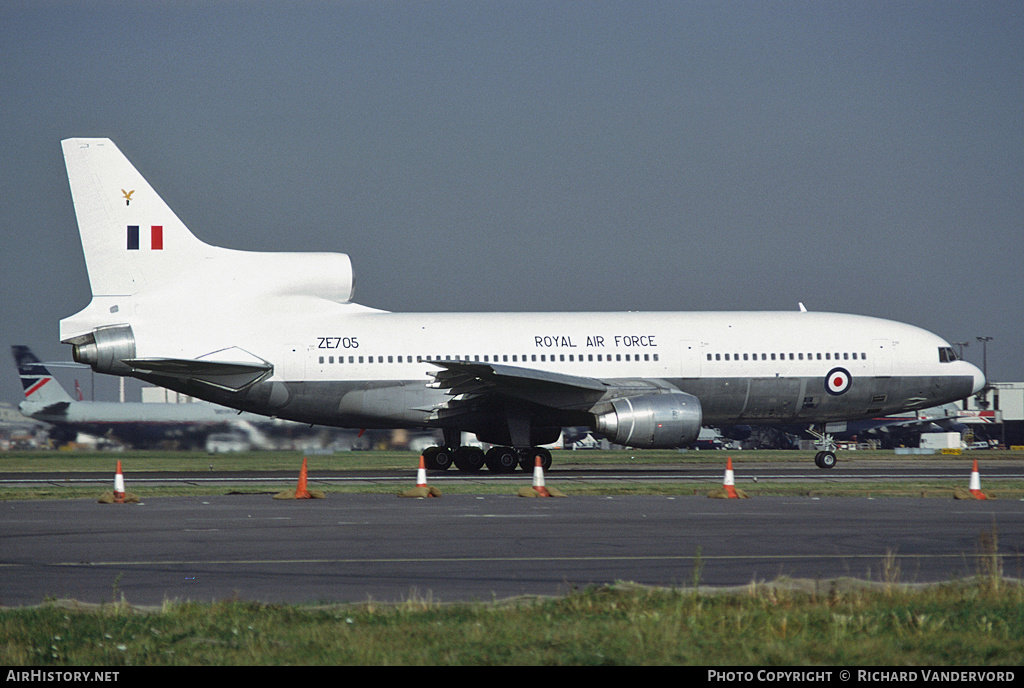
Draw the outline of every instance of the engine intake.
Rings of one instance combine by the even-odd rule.
[[[75,341],[73,348],[73,358],[77,362],[89,365],[96,372],[118,375],[128,375],[131,369],[122,361],[135,358],[136,349],[133,331],[129,325],[119,325],[95,329],[81,341]]]
[[[695,396],[684,393],[661,394],[616,399],[611,402],[612,410],[595,416],[595,430],[614,443],[637,448],[676,448],[693,444],[699,435],[702,421],[702,409],[699,401]]]

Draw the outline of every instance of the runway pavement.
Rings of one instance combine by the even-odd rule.
[[[624,581],[660,586],[740,585],[788,576],[823,580],[842,576],[922,582],[974,575],[987,564],[988,544],[995,536],[1005,576],[1022,577],[1024,542],[1024,501],[958,501],[954,499],[762,497],[745,500],[644,496],[527,499],[506,495],[455,495],[432,499],[403,499],[393,495],[333,494],[324,499],[281,501],[264,494],[152,498],[138,504],[102,504],[89,500],[11,501],[0,504],[0,606],[28,605],[59,597],[97,603],[123,599],[138,605],[157,605],[169,599],[207,601],[234,598],[267,602],[320,603],[390,601],[429,597],[441,601],[488,600],[525,595],[561,595],[575,588]]]

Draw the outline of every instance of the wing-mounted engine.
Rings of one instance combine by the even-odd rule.
[[[638,448],[676,448],[691,445],[698,438],[702,421],[702,411],[699,399],[683,392],[618,398],[610,401],[611,409],[595,415],[595,430],[613,443]]]

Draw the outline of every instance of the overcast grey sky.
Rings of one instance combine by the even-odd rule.
[[[0,330],[9,373],[0,376],[0,401],[21,401],[9,345],[28,344],[44,359],[70,361],[70,348],[58,343],[58,321],[87,305],[90,296],[59,141],[74,136],[110,136],[199,237],[210,243],[248,250],[342,251],[354,260],[357,302],[390,310],[794,310],[801,301],[810,309],[862,313],[916,324],[955,342],[971,342],[964,355],[981,365],[980,336],[987,336],[990,379],[1024,381],[1024,3],[1008,2],[620,2],[520,1],[156,2],[7,0],[0,7],[0,116],[2,120],[0,196]]]

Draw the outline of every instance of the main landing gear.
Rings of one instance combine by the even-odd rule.
[[[485,452],[481,448],[469,446],[450,447],[446,446],[432,446],[423,452],[424,463],[427,470],[446,470],[454,464],[457,469],[464,472],[475,472],[485,466],[493,473],[510,473],[520,466],[526,471],[533,471],[537,456],[541,456],[541,465],[545,471],[550,467],[552,460],[551,454],[547,449],[540,447],[519,448],[496,446]]]

